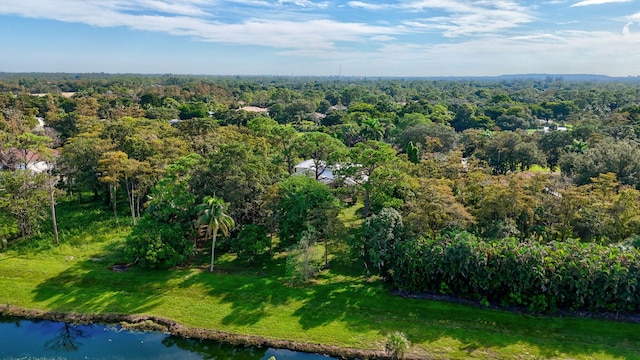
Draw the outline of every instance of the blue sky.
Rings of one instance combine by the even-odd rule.
[[[587,73],[620,76],[640,76],[640,0],[544,0],[538,1],[484,0],[138,0],[0,0],[0,72],[80,72],[251,75],[337,75],[364,76],[477,76],[523,73]]]

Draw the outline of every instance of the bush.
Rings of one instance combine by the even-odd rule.
[[[231,250],[236,253],[239,260],[249,262],[254,261],[256,257],[265,253],[266,249],[269,245],[269,240],[266,228],[258,225],[245,225],[240,231],[236,237],[231,240]]]
[[[412,239],[396,243],[389,267],[394,286],[402,290],[419,293],[445,293],[473,300],[490,301],[503,306],[523,306],[534,312],[551,312],[559,309],[574,310],[636,312],[640,310],[640,250],[629,246],[606,246],[593,243],[580,243],[576,241],[541,243],[520,241],[510,238],[492,242],[485,242],[468,233],[460,233],[435,239]]]
[[[312,247],[312,241],[315,236],[315,230],[309,225],[308,229],[304,231],[301,239],[298,244],[293,246],[289,249],[286,261],[286,275],[292,285],[299,285],[305,283],[318,273],[320,266],[319,262],[315,259],[319,258],[319,253],[317,249]]]
[[[126,241],[126,251],[131,261],[136,262],[144,267],[151,268],[171,268],[184,262],[195,250],[194,242],[190,239],[192,235],[190,230],[184,226],[175,223],[169,224],[152,220],[149,216],[145,216],[140,221]]]
[[[385,351],[392,356],[392,359],[403,359],[406,352],[410,344],[406,337],[404,333],[396,331],[390,335],[385,346]]]
[[[392,260],[394,243],[401,241],[403,233],[403,223],[401,214],[396,209],[387,208],[383,208],[380,213],[372,216],[365,220],[361,228],[361,233],[359,237],[354,237],[350,245],[353,253],[361,257],[368,271],[372,269],[387,277],[388,264]]]

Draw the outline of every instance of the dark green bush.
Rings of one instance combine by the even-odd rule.
[[[189,228],[177,223],[171,224],[155,221],[148,216],[144,216],[140,221],[126,241],[126,251],[129,256],[131,261],[139,264],[144,267],[151,268],[171,268],[184,262],[195,250],[194,243]]]
[[[258,256],[264,254],[269,244],[269,239],[267,235],[267,230],[263,226],[255,225],[245,225],[239,232],[235,238],[231,239],[231,251],[236,252],[238,260],[250,262],[254,260]]]
[[[411,292],[444,293],[474,300],[487,301],[504,306],[523,306],[534,312],[550,312],[560,309],[572,310],[637,312],[640,308],[640,252],[632,246],[610,246],[572,241],[543,244],[534,242],[521,242],[515,239],[508,239],[492,242],[483,241],[468,233],[462,233],[435,239],[414,239],[396,243],[389,267],[393,284],[399,289]]]

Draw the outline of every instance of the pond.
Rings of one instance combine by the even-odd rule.
[[[288,360],[292,359],[309,360],[333,359],[322,355],[297,352],[287,350],[236,346],[207,340],[187,339],[156,332],[146,332],[125,330],[116,325],[93,324],[89,325],[76,325],[51,321],[34,321],[8,317],[0,317],[0,359],[203,359],[266,360],[273,356],[278,360]]]

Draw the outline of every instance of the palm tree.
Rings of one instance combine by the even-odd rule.
[[[382,140],[384,133],[384,129],[382,125],[378,119],[372,118],[367,118],[362,121],[362,127],[360,131],[360,135],[366,140]]]
[[[215,247],[217,234],[219,230],[227,237],[229,232],[235,225],[235,222],[230,216],[226,214],[227,208],[227,204],[221,199],[216,197],[206,196],[201,204],[196,207],[198,214],[198,218],[196,223],[198,226],[202,225],[206,225],[206,235],[212,237],[211,262],[210,271],[213,272],[214,265]]]

